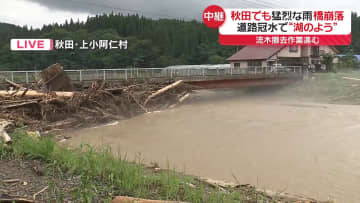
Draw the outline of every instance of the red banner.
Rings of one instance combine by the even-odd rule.
[[[276,35],[225,35],[219,34],[219,41],[221,45],[274,45],[279,46],[303,45],[307,46],[326,45],[346,45],[351,43],[351,34],[345,35],[280,35],[282,36]]]

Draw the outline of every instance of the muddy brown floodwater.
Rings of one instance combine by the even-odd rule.
[[[156,113],[145,114],[129,120],[124,120],[115,125],[104,126],[72,132],[72,138],[67,142],[74,146],[84,143],[99,146],[111,146],[113,151],[127,156],[130,161],[140,154],[146,163],[157,162],[163,167],[169,166],[179,171],[184,171],[189,174],[234,182],[235,178],[242,184],[249,183],[261,188],[298,194],[323,200],[331,199],[337,202],[359,202],[360,196],[360,106],[322,104],[263,94],[251,94],[238,90],[222,90],[220,91],[203,91],[197,92],[195,101],[177,108]]]

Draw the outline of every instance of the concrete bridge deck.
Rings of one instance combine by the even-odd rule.
[[[73,82],[86,82],[98,80],[114,81],[118,81],[144,79],[175,80],[183,80],[190,84],[205,88],[222,88],[242,86],[276,85],[284,85],[302,78],[303,72],[302,67],[298,66],[281,67],[283,71],[274,71],[273,67],[261,67],[235,68],[194,68],[178,69],[156,68],[142,68],[120,69],[98,69],[76,70],[64,70]],[[17,83],[32,83],[38,81],[40,78],[40,71],[0,71],[0,84],[5,78]]]

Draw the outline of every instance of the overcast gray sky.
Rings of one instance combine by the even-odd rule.
[[[225,8],[332,8],[351,9],[354,11],[360,11],[360,5],[357,0],[299,0],[295,1],[283,0],[217,0],[100,0],[11,0],[0,0],[0,22],[10,23],[18,25],[27,25],[39,28],[44,24],[48,24],[57,22],[62,23],[67,19],[71,18],[75,19],[86,20],[87,15],[94,15],[100,13],[107,13],[111,11],[125,13],[139,13],[148,17],[163,18],[201,19],[201,13],[206,6],[213,4],[217,4]]]

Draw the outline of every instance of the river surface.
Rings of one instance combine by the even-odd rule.
[[[238,90],[222,90],[220,91],[201,91],[197,93],[193,102],[177,108],[154,113],[145,114],[128,120],[119,121],[118,124],[80,130],[71,133],[72,138],[66,142],[74,146],[84,143],[97,146],[111,146],[114,152],[119,152],[130,160],[141,157],[145,163],[156,162],[165,168],[169,166],[179,171],[184,171],[189,174],[245,184],[250,184],[275,191],[283,191],[324,200],[329,198],[338,202],[360,202],[360,106],[323,104],[276,96],[269,94],[251,94]]]

